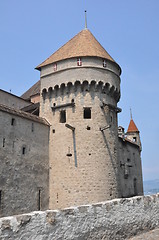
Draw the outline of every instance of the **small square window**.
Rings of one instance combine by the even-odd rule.
[[[103,59],[103,67],[106,68],[107,67],[107,63],[105,59]]]
[[[66,112],[67,111],[63,110],[61,111],[60,112],[60,123],[65,123],[66,121]]]
[[[82,62],[81,58],[77,58],[77,66],[82,66]]]
[[[54,71],[57,71],[57,63],[54,63],[53,67]]]
[[[133,137],[133,142],[136,142],[136,137]]]
[[[91,119],[91,108],[84,108],[84,116],[83,114],[84,119]]]

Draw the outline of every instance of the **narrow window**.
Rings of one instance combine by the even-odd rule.
[[[55,133],[55,129],[53,129],[52,132]]]
[[[66,121],[66,112],[67,111],[63,110],[61,111],[60,112],[60,123],[65,123]]]
[[[32,123],[31,130],[33,133],[34,131],[34,123]]]
[[[41,190],[39,188],[38,193],[38,209],[40,212],[41,208]]]
[[[2,190],[0,190],[0,208],[2,208]]]
[[[81,58],[77,58],[77,66],[82,66],[82,62]]]
[[[91,119],[91,108],[84,108],[84,117],[83,115],[84,119]]]
[[[106,68],[107,67],[107,63],[105,59],[103,59],[103,67]]]
[[[11,125],[14,126],[15,124],[15,119],[13,117],[11,120]]]
[[[134,178],[134,195],[136,196],[138,194],[137,189],[137,180],[138,179]]]
[[[54,71],[57,71],[57,63],[54,63],[53,67]]]
[[[26,151],[26,147],[23,147],[22,150],[22,154],[25,155]]]
[[[5,138],[3,138],[3,144],[2,144],[4,148],[5,146]]]

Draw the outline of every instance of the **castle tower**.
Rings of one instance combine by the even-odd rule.
[[[128,127],[128,129],[126,135],[128,139],[137,144],[140,146],[140,151],[142,147],[141,144],[140,137],[140,133],[137,127],[132,118],[132,116]]]
[[[117,152],[118,144],[117,121],[117,114],[120,110],[117,106],[120,96],[120,80],[121,68],[111,57],[99,43],[88,29],[84,29],[53,54],[36,68],[41,71],[41,87],[40,116],[46,118],[51,125],[50,130],[50,144],[49,148],[50,162],[50,208],[53,209],[66,207],[103,201],[119,197],[121,196],[119,181],[118,170],[119,166]]]

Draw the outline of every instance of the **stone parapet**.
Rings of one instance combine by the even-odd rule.
[[[0,220],[0,239],[20,239],[27,240],[32,239],[37,240],[48,239],[52,240],[67,239],[83,239],[91,240],[100,239],[127,239],[142,232],[148,231],[159,226],[159,210],[158,206],[159,202],[159,194],[149,196],[142,196],[130,198],[116,199],[91,205],[86,205],[59,210],[49,210],[42,212],[32,212],[32,213],[2,218]]]

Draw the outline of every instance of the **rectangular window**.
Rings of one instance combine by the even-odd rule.
[[[34,123],[32,123],[31,130],[33,133],[34,131]]]
[[[103,61],[103,67],[106,68],[107,67],[107,63],[105,59]]]
[[[91,119],[91,108],[84,108],[84,116],[83,114],[84,119]]]
[[[60,123],[65,123],[66,121],[66,112],[67,111],[63,110],[61,111],[60,112]]]
[[[22,154],[25,155],[26,151],[26,147],[23,147],[22,150]]]
[[[15,124],[15,119],[13,117],[11,120],[11,125],[14,126]]]
[[[0,190],[0,208],[2,208],[2,190]]]
[[[41,208],[41,189],[39,189],[38,192],[38,209],[40,212]]]
[[[136,137],[133,137],[133,142],[136,142]]]
[[[81,58],[77,58],[77,66],[82,66],[82,62]]]
[[[54,71],[57,71],[57,63],[54,63],[53,67]]]
[[[2,146],[5,147],[5,138],[3,138],[3,142]]]

